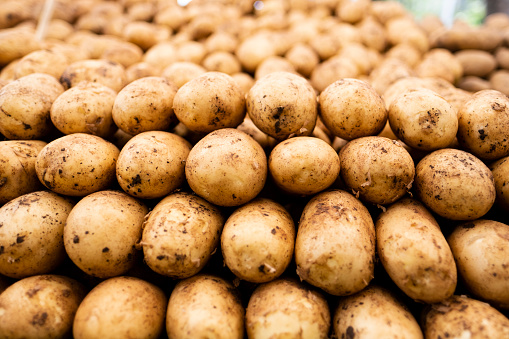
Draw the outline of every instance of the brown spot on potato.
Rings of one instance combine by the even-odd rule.
[[[16,239],[16,243],[19,244],[24,242],[25,236],[20,236],[18,235]]]
[[[102,249],[102,252],[105,253],[109,252],[109,248],[107,247],[106,247]]]
[[[79,236],[76,235],[73,239],[73,243],[77,244],[78,242],[79,244]]]
[[[346,338],[349,339],[353,339],[355,336],[354,330],[352,326],[348,326],[347,330],[346,331]]]
[[[41,290],[41,288],[39,287],[35,287],[31,289],[26,292],[27,296],[30,298],[31,298]]]
[[[47,312],[43,312],[41,313],[37,313],[33,318],[31,324],[34,325],[40,326],[44,326],[45,323],[48,317],[48,313]]]

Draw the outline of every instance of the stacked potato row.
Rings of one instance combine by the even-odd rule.
[[[34,0],[6,0],[0,7],[0,274],[0,337],[153,338],[240,338],[326,338],[509,337],[509,197],[509,91],[508,80],[509,16],[498,14],[489,17],[481,28],[458,22],[448,30],[432,16],[417,23],[396,1],[339,0],[193,1],[187,5],[157,0],[56,0],[53,18],[42,41],[36,39],[36,23],[44,3]]]

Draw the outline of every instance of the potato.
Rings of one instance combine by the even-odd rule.
[[[221,248],[225,264],[239,278],[250,282],[261,283],[274,280],[283,273],[291,261],[293,254],[295,235],[295,226],[289,213],[278,203],[269,199],[260,198],[250,202],[235,210],[227,220],[221,235]]]
[[[122,31],[122,37],[127,41],[137,45],[145,51],[149,49],[160,42],[167,41],[170,36],[171,36],[172,32],[167,26],[158,25],[142,21],[133,21],[127,23],[124,27]]]
[[[306,77],[310,76],[313,70],[319,63],[319,57],[315,51],[307,44],[301,43],[297,43],[292,46],[285,54],[285,58],[294,66],[295,70],[301,74]]]
[[[148,50],[147,50],[143,56],[143,61],[153,66],[158,69],[162,70],[175,62],[179,61],[177,57],[177,49],[174,43],[169,41],[163,41],[153,46]]]
[[[65,89],[68,89],[75,86],[83,81],[96,82],[111,88],[116,92],[118,92],[127,84],[125,72],[125,68],[121,65],[112,61],[100,59],[87,59],[73,62],[65,69],[60,78],[61,83]]]
[[[40,181],[49,189],[57,193],[72,196],[84,196],[97,191],[107,188],[115,179],[115,167],[119,152],[118,148],[112,144],[99,137],[87,134],[75,133],[54,140],[46,145],[38,154],[35,166],[36,173]]]
[[[409,146],[416,149],[427,151],[431,151],[447,147],[455,140],[458,127],[458,120],[455,109],[444,99],[433,91],[422,89],[410,90],[402,93],[394,99],[389,108],[389,121],[391,128],[396,136]]]
[[[18,79],[24,76],[34,73],[41,73],[48,74],[56,78],[58,80],[69,63],[67,57],[63,54],[56,51],[48,50],[37,50],[26,55],[18,61],[14,69],[14,75],[16,79]]]
[[[179,88],[191,80],[207,72],[205,68],[199,65],[189,62],[182,61],[180,62],[176,62],[170,65],[163,70],[161,76],[166,78],[175,85]]]
[[[71,336],[74,316],[85,294],[85,290],[83,286],[73,279],[67,277],[55,275],[37,275],[22,279],[9,286],[0,296],[0,338],[62,338]]]
[[[207,53],[205,48],[201,42],[190,40],[186,40],[178,43],[177,47],[177,59],[182,62],[184,61],[193,63],[197,64],[201,64],[204,60]],[[234,60],[238,63],[235,57]],[[240,63],[239,66],[240,69]]]
[[[56,98],[51,107],[50,113],[50,117],[53,124],[58,130],[65,134],[80,133],[85,133],[95,135],[104,138],[111,136],[116,129],[112,116],[112,109],[117,93],[109,87],[97,83],[89,82],[81,82],[81,83],[69,89]]]
[[[79,306],[75,316],[72,329],[74,338],[78,339],[97,338],[158,338],[164,329],[165,312],[167,304],[166,296],[161,289],[150,283],[134,277],[116,277],[105,280],[89,292]]]
[[[494,179],[495,186],[496,192],[496,196],[495,203],[499,206],[504,210],[509,210],[509,187],[508,183],[509,179],[509,156],[500,159],[490,164],[489,168],[491,169]]]
[[[463,69],[463,74],[467,76],[470,75],[481,77],[485,77],[494,70],[497,66],[497,62],[494,56],[490,53],[486,51],[478,50],[462,50],[455,53],[455,56],[461,65]]]
[[[190,16],[188,8],[179,6],[166,5],[159,11],[154,15],[154,22],[160,25],[165,25],[169,27],[173,30],[176,31],[190,20]]]
[[[408,198],[399,201],[390,206],[378,218],[375,225],[377,244],[377,251],[383,266],[391,278],[402,291],[411,298],[417,301],[427,303],[436,303],[451,297],[455,290],[457,282],[456,266],[452,252],[438,224],[432,215],[419,201]]]
[[[258,65],[264,60],[268,57],[276,55],[276,47],[273,41],[272,41],[264,34],[259,33],[254,35],[250,36],[241,42],[236,49],[235,53],[242,66],[245,71],[250,72],[254,72]]]
[[[218,72],[207,72],[191,80],[178,89],[173,102],[173,108],[179,121],[186,125],[190,130],[201,133],[209,133],[215,130],[223,128],[233,128],[239,125],[243,120],[245,116],[245,99],[242,91],[232,77],[226,74]]]
[[[143,54],[143,50],[138,46],[132,43],[128,42],[118,42],[120,43],[112,44],[109,48],[105,49],[100,58],[112,61],[122,65],[122,66],[126,68],[132,65],[141,61]]]
[[[133,64],[126,68],[125,74],[127,79],[126,83],[129,84],[134,81],[141,78],[147,77],[158,76],[159,71],[156,67],[146,62],[141,61],[137,63]]]
[[[476,92],[482,90],[491,89],[492,87],[490,81],[481,78],[476,76],[465,76],[459,80],[457,86],[462,89],[471,92]]]
[[[355,78],[360,74],[356,65],[350,58],[338,56],[334,56],[319,64],[314,68],[310,76],[310,80],[313,87],[316,91],[321,92],[325,90],[328,86],[341,79],[346,78]]]
[[[209,36],[204,42],[204,46],[208,53],[217,51],[234,52],[238,44],[237,38],[233,35],[227,32],[223,31],[216,31]]]
[[[327,338],[330,326],[330,313],[327,302],[323,295],[294,280],[286,279],[278,279],[271,282],[259,285],[250,297],[246,312],[246,328],[248,338]]]
[[[240,87],[245,96],[249,91],[254,84],[255,82],[254,78],[250,75],[246,73],[242,72],[240,72],[232,75],[232,77],[237,83]]]
[[[350,189],[363,200],[370,203],[383,205],[394,202],[403,196],[411,189],[415,173],[414,163],[410,155],[401,144],[396,141],[383,137],[371,136],[356,139],[351,141],[345,146],[341,150],[339,154],[340,162],[340,174],[346,185]]]
[[[493,89],[498,91],[502,93],[507,96],[508,94],[509,96],[509,71],[507,70],[496,70],[490,75],[488,84],[487,85],[489,84],[489,88],[486,89]]]
[[[185,179],[185,163],[192,145],[186,140],[174,134],[161,131],[153,131],[140,133],[129,140],[121,151],[116,164],[116,177],[122,189],[127,193],[138,198],[151,199],[164,197],[182,185]]]
[[[144,253],[144,260],[151,269],[159,274],[181,279],[189,277],[199,272],[207,263],[219,244],[220,234],[223,228],[224,219],[219,209],[198,196],[183,192],[177,192],[167,196],[156,205],[146,219],[140,244]]]
[[[303,77],[292,73],[284,72],[274,72],[267,75],[257,81],[250,90],[246,98],[247,113],[256,126],[261,130],[272,137],[279,140],[283,140],[291,136],[310,135],[315,127],[317,116],[317,111],[316,96],[311,86]]]
[[[292,63],[289,62],[286,58],[278,56],[272,56],[267,58],[257,66],[254,76],[255,80],[258,80],[270,73],[277,72],[285,72],[297,74],[296,70]]]
[[[205,57],[201,63],[206,70],[209,71],[221,72],[230,75],[237,73],[241,71],[241,67],[240,63],[237,59],[232,53],[223,51],[217,51],[209,54]]]
[[[378,93],[367,83],[360,80],[347,78],[337,81],[330,85],[321,93],[319,98],[320,108],[320,117],[325,125],[334,135],[347,140],[378,134],[385,126],[387,119],[387,113],[384,102]]]
[[[183,338],[242,338],[244,333],[244,311],[237,292],[231,284],[221,278],[210,275],[198,275],[179,282],[172,292],[168,304],[166,319],[166,328],[169,339]]]
[[[370,79],[370,83],[373,88],[381,95],[394,83],[398,80],[404,78],[414,76],[415,73],[413,69],[405,63],[405,62],[395,58],[387,58],[379,64],[369,75]]]
[[[0,30],[0,65],[4,66],[15,60],[23,57],[32,52],[40,49],[41,43],[36,40],[34,32],[30,29],[16,28],[9,28]]]
[[[462,107],[458,113],[458,140],[463,148],[482,160],[496,160],[509,155],[509,138],[507,138],[507,130],[509,127],[509,99],[503,94],[497,91],[491,90],[486,90],[475,93]]]
[[[192,190],[211,203],[221,206],[236,206],[246,203],[256,197],[265,185],[267,174],[267,158],[261,146],[247,134],[239,130],[229,128],[225,128],[210,133],[198,142],[191,150],[186,161],[185,172],[188,183]]]
[[[408,66],[413,67],[417,66],[421,62],[422,56],[419,50],[415,47],[409,44],[399,44],[394,46],[388,50],[385,54],[385,58],[393,58],[398,59],[406,63]]]
[[[42,141],[19,140],[19,141],[12,140],[10,141],[0,141],[0,206],[17,197],[29,193],[42,189],[43,187],[36,174],[35,169],[36,158],[39,153],[46,144]]]
[[[509,266],[509,260],[506,251],[509,245],[509,225],[496,221],[479,219],[474,221],[462,224],[456,227],[447,239],[450,245],[452,252],[457,263],[459,273],[468,289],[477,297],[488,302],[495,307],[505,309],[509,309],[509,275],[507,269]]]
[[[412,314],[404,304],[397,299],[395,295],[385,288],[375,285],[371,285],[356,294],[341,299],[334,314],[333,324],[334,332],[337,338],[381,338],[408,339],[413,338],[418,339],[422,339],[423,335],[418,323]]]
[[[299,195],[309,195],[317,193],[326,189],[334,183],[339,174],[340,168],[339,158],[335,150],[324,141],[315,137],[295,137],[282,142],[275,146],[271,152],[268,162],[270,174],[278,187],[289,193]]]
[[[494,55],[497,63],[497,66],[502,69],[509,70],[509,48],[501,46],[497,48]]]
[[[251,136],[254,140],[258,142],[266,152],[270,152],[277,143],[276,140],[260,130],[252,121],[249,117],[246,117],[243,122],[243,123],[238,126],[237,125],[237,129]]]
[[[145,77],[134,81],[123,88],[118,94],[115,99],[112,110],[112,117],[116,125],[127,133],[133,135],[148,131],[157,130],[167,130],[177,124],[177,118],[173,109],[174,99],[177,92],[177,87],[163,77]]]
[[[426,338],[448,338],[459,338],[463,337],[489,339],[490,338],[504,338],[509,336],[509,319],[488,304],[468,297],[455,295],[444,301],[428,307],[423,314],[422,319],[422,325],[424,334]]]
[[[70,258],[81,270],[94,277],[107,278],[120,275],[125,273],[134,266],[134,256],[136,252],[135,246],[141,237],[143,220],[149,209],[139,201],[122,192],[106,190],[93,193],[80,200],[70,212],[63,233],[65,249]]]
[[[415,70],[417,75],[422,78],[427,77],[438,77],[443,79],[452,84],[454,84],[463,74],[463,66],[458,60],[450,51],[443,49],[433,49],[423,56],[422,61],[416,66]]]
[[[9,139],[39,139],[48,135],[52,128],[50,118],[50,109],[53,102],[64,90],[58,81],[53,77],[47,74],[38,73],[34,73],[9,83],[1,88],[0,93],[0,133]]]
[[[301,216],[295,246],[295,259],[297,266],[297,273],[301,279],[333,295],[348,295],[358,292],[368,285],[373,277],[374,269],[375,241],[375,231],[373,221],[366,207],[354,197],[345,191],[336,190],[320,193],[308,202]]]
[[[63,230],[67,217],[74,205],[73,201],[62,197],[52,192],[38,191],[19,196],[0,208],[0,274],[18,279],[33,275],[50,273],[53,269],[57,268],[66,257],[63,241]]]
[[[433,211],[443,217],[453,220],[472,220],[480,218],[489,211],[495,200],[496,191],[492,173],[484,163],[473,155],[465,151],[454,149],[443,149],[432,152],[421,160],[416,166],[415,185],[415,192],[420,201]]]

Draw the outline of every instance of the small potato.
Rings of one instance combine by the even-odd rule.
[[[508,94],[509,96],[509,71],[507,70],[496,70],[490,75],[488,85],[489,83],[489,88],[486,89],[493,89],[498,91],[502,93],[507,96]]]
[[[467,76],[470,75],[481,77],[485,77],[490,73],[497,67],[497,63],[495,57],[490,53],[486,51],[478,50],[462,50],[455,53],[455,56],[461,65],[463,69],[463,74]]]
[[[490,81],[481,78],[476,76],[465,76],[460,79],[457,84],[458,88],[471,92],[476,92],[482,90],[491,89],[492,87]]]
[[[141,238],[143,222],[148,210],[144,204],[122,192],[105,190],[91,194],[80,200],[69,213],[63,233],[65,249],[71,260],[84,272],[94,277],[107,278],[124,274],[134,265],[135,245]]]
[[[295,137],[284,141],[275,146],[271,152],[268,162],[270,172],[277,186],[289,193],[300,195],[309,195],[317,193],[326,189],[336,181],[340,171],[340,164],[338,155],[334,149],[324,141],[315,137]]]
[[[499,46],[495,52],[495,56],[497,63],[498,67],[502,69],[509,70],[509,48],[501,46],[500,48]]]
[[[414,76],[415,73],[413,69],[403,61],[395,58],[386,58],[370,73],[369,77],[371,86],[381,95],[394,83],[400,79]]]
[[[458,120],[455,109],[444,99],[433,91],[423,89],[406,91],[397,96],[389,107],[389,121],[391,128],[396,136],[409,146],[418,150],[431,151],[447,147],[455,140],[458,127]]]
[[[285,57],[294,67],[296,71],[306,77],[309,77],[316,66],[318,65],[320,61],[319,57],[315,51],[308,45],[303,43],[298,43],[294,45],[286,52]]]
[[[359,76],[359,72],[355,63],[349,58],[338,56],[334,56],[319,64],[314,68],[310,76],[310,80],[313,87],[316,91],[321,92],[325,90],[328,86],[341,79],[348,78],[355,78]]]
[[[333,295],[348,295],[358,292],[368,285],[374,275],[375,233],[373,221],[368,211],[360,201],[346,191],[334,190],[318,194],[307,204],[301,216],[295,246],[295,259],[297,266],[297,273],[301,279]]]
[[[280,72],[297,73],[295,68],[292,63],[291,63],[285,58],[278,56],[273,56],[267,58],[257,66],[254,76],[255,80],[258,80],[270,73],[276,72]]]
[[[127,133],[133,135],[148,131],[159,130],[166,130],[177,124],[177,119],[173,107],[174,101],[177,91],[177,87],[163,77],[145,77],[134,81],[123,88],[116,96],[112,110],[112,117],[116,125]]]
[[[66,256],[63,241],[63,230],[67,217],[75,203],[69,199],[61,197],[52,192],[39,191],[26,194],[12,200],[0,209],[0,274],[17,279],[38,274],[46,274],[59,266]]]
[[[73,320],[77,310],[86,293],[84,287],[76,281],[67,277],[55,275],[36,275],[19,280],[7,288],[0,296],[0,338],[45,338],[65,338],[71,336]]]
[[[146,218],[143,231],[141,244],[144,254],[144,260],[151,269],[161,275],[182,279],[189,277],[199,272],[207,263],[219,244],[220,235],[224,223],[224,219],[221,213],[217,208],[198,196],[183,192],[178,192],[169,195],[160,201]]]
[[[393,58],[398,59],[406,63],[408,66],[413,67],[417,66],[422,60],[422,56],[419,50],[415,47],[409,44],[399,44],[394,46],[388,50],[385,54],[385,58]]]
[[[334,332],[337,338],[383,338],[406,339],[422,339],[423,335],[418,323],[407,307],[396,298],[394,294],[384,288],[375,285],[371,285],[356,294],[341,299],[337,307],[334,315],[333,324]]]
[[[168,304],[166,319],[166,328],[169,339],[215,338],[236,339],[242,339],[244,332],[244,315],[245,311],[238,296],[237,292],[231,284],[221,278],[210,275],[198,275],[179,282],[172,292]]]
[[[453,84],[464,74],[463,67],[459,60],[448,50],[436,48],[424,55],[423,59],[415,68],[417,75],[421,77],[436,77],[441,78],[452,84]]]
[[[467,287],[474,295],[496,307],[504,309],[509,309],[509,273],[507,269],[509,266],[509,258],[507,255],[507,248],[509,248],[509,225],[496,221],[479,219],[474,221],[457,226],[449,236],[448,241],[457,264],[459,273]]]
[[[122,189],[127,193],[138,198],[151,199],[164,197],[182,185],[185,179],[185,163],[188,155],[191,149],[191,144],[186,140],[176,134],[160,131],[152,131],[138,134],[129,140],[121,151],[116,164],[116,177]]]
[[[367,83],[363,81],[355,79],[343,79],[337,81],[330,85],[321,93],[319,98],[320,108],[320,116],[324,124],[334,135],[347,140],[378,134],[384,127],[387,121],[387,112],[384,102],[378,93]]]
[[[266,152],[270,152],[277,143],[276,140],[260,130],[252,121],[249,117],[246,117],[243,123],[238,126],[237,125],[237,129],[251,136],[254,140],[258,142]]]
[[[44,141],[24,141],[20,140],[18,141],[10,140],[10,141],[0,141],[0,206],[17,197],[29,193],[42,189],[43,187],[37,176],[35,169],[35,164],[37,156],[46,144]]]
[[[41,43],[36,39],[33,31],[31,30],[20,28],[9,28],[0,30],[0,65],[4,66],[15,60],[23,57],[28,54],[41,48]]]
[[[248,74],[243,72],[239,72],[232,75],[232,77],[237,83],[240,87],[244,94],[247,94],[253,85],[254,85],[255,81],[252,76]]]
[[[176,62],[170,65],[163,70],[161,76],[166,78],[175,85],[179,88],[191,80],[207,72],[207,70],[203,67],[194,63],[181,61],[182,62]]]
[[[225,73],[231,75],[237,73],[241,71],[241,67],[240,63],[237,59],[232,53],[223,51],[217,51],[209,54],[203,59],[202,64],[204,68],[208,71],[213,71]]]
[[[60,78],[60,81],[64,88],[68,89],[75,86],[83,81],[96,82],[111,88],[116,92],[118,92],[127,84],[125,72],[125,68],[121,65],[112,61],[101,59],[87,59],[73,62],[65,69]]]
[[[112,144],[99,137],[87,134],[75,133],[57,139],[51,142],[44,147],[37,156],[35,167],[38,178],[47,188],[57,193],[72,196],[84,196],[97,191],[107,188],[115,179],[115,167],[119,152],[118,148]]]
[[[484,163],[473,155],[464,151],[455,149],[443,149],[432,152],[421,160],[416,167],[415,190],[417,197],[428,207],[441,216],[453,220],[472,220],[480,218],[489,211],[495,201],[496,191],[492,173]]]
[[[406,149],[396,141],[383,137],[371,136],[353,140],[343,147],[339,153],[340,163],[340,174],[346,185],[363,200],[370,203],[383,205],[393,203],[404,195],[411,189],[415,173],[415,169],[413,159]]]
[[[427,307],[422,316],[422,325],[425,338],[479,338],[483,339],[496,338],[505,338],[509,337],[509,319],[497,310],[488,304],[468,297],[455,295],[448,299],[436,304]]]
[[[207,53],[205,48],[201,42],[190,40],[186,40],[178,43],[177,53],[177,57],[178,61],[184,62],[182,61],[191,62],[197,64],[202,64],[203,60]],[[236,58],[233,59],[238,63]]]
[[[48,50],[37,50],[26,55],[18,61],[14,69],[15,78],[18,79],[26,75],[34,73],[41,73],[48,74],[58,79],[59,79],[69,63],[67,57],[63,54],[56,51]]]
[[[234,52],[238,44],[237,38],[234,35],[224,31],[218,31],[213,33],[205,40],[204,45],[205,48],[209,53],[217,51]]]
[[[112,116],[112,110],[115,99],[117,95],[115,91],[108,87],[97,83],[89,82],[83,82],[64,92],[54,101],[50,111],[50,118],[55,127],[64,134],[81,133],[85,133],[95,135],[104,138],[111,136],[114,132],[116,128]]]
[[[0,133],[9,139],[40,139],[47,135],[52,130],[52,125],[50,119],[50,109],[53,102],[64,90],[58,81],[50,75],[41,73],[34,73],[9,83],[1,88],[0,93]]]
[[[275,72],[267,75],[257,81],[250,90],[246,98],[247,113],[256,126],[262,131],[276,139],[283,140],[291,136],[310,135],[315,127],[317,116],[317,110],[316,95],[313,89],[306,79],[296,74],[285,72]]]
[[[275,44],[267,35],[261,34],[257,34],[250,36],[241,42],[236,49],[235,53],[242,66],[245,71],[250,72],[254,72],[260,63],[268,57],[276,55],[276,48]]]
[[[455,290],[457,282],[456,266],[452,252],[438,224],[431,214],[421,203],[416,200],[407,198],[399,201],[392,205],[378,217],[375,226],[376,231],[377,249],[380,259],[385,269],[391,278],[402,291],[411,298],[417,301],[427,303],[436,303],[451,297]]]
[[[258,286],[251,296],[246,311],[246,328],[248,338],[319,338],[324,339],[328,337],[330,325],[330,311],[326,300],[322,294],[308,288],[303,284],[293,280],[285,279],[277,279],[277,280]]]
[[[232,77],[226,74],[217,72],[207,72],[189,81],[180,88],[175,96],[173,108],[178,119],[191,130],[200,133],[208,133],[221,128],[233,128],[239,125],[243,120],[245,116],[245,99],[242,91]]]
[[[229,128],[225,128],[210,133],[198,142],[191,150],[187,159],[185,168],[186,178],[192,190],[211,203],[221,206],[237,206],[245,203],[255,198],[265,185],[267,174],[267,158],[261,146],[247,134],[239,130]]]
[[[131,338],[154,339],[159,338],[164,329],[165,312],[167,305],[167,298],[161,289],[150,283],[134,277],[115,277],[103,281],[89,292],[77,309],[73,324],[72,332],[75,339],[103,338],[107,339],[122,338]]]
[[[163,41],[153,46],[148,50],[147,50],[143,56],[143,61],[151,65],[160,70],[162,70],[175,62],[179,61],[177,57],[177,49],[174,43],[169,41]]]
[[[123,28],[122,33],[122,37],[127,41],[134,44],[138,45],[142,50],[146,51],[155,45],[161,42],[168,40],[172,33],[171,29],[166,26],[153,24],[148,22],[140,21],[131,21],[126,24]]]
[[[221,237],[221,248],[225,264],[239,278],[250,282],[261,283],[273,280],[280,276],[285,270],[289,264],[293,255],[295,235],[295,226],[289,213],[277,202],[267,199],[256,199],[234,211],[225,224]]]
[[[144,61],[133,64],[126,68],[126,79],[127,79],[126,83],[129,84],[134,81],[141,78],[147,77],[158,76],[159,71],[156,67]]]
[[[494,179],[495,186],[496,192],[496,198],[495,202],[499,206],[506,211],[509,211],[509,156],[501,159],[489,165],[490,170],[491,169]]]
[[[143,54],[143,50],[138,46],[132,43],[128,42],[120,42],[115,44],[104,50],[100,58],[112,61],[122,65],[122,66],[126,68],[132,65],[141,61]]]
[[[370,16],[366,16],[358,25],[360,36],[361,34],[362,43],[366,46],[375,50],[381,52],[385,51],[387,44],[387,38],[384,26],[377,20]]]

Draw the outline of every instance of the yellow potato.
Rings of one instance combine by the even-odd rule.
[[[509,156],[500,159],[490,164],[489,168],[491,169],[494,179],[495,186],[496,192],[496,199],[495,201],[503,210],[508,211],[509,209],[509,187],[508,183],[509,173]]]
[[[60,81],[66,90],[75,86],[83,81],[96,82],[111,88],[116,92],[119,92],[127,83],[125,72],[125,69],[122,65],[112,61],[101,59],[87,59],[73,62],[65,69],[60,78]]]

